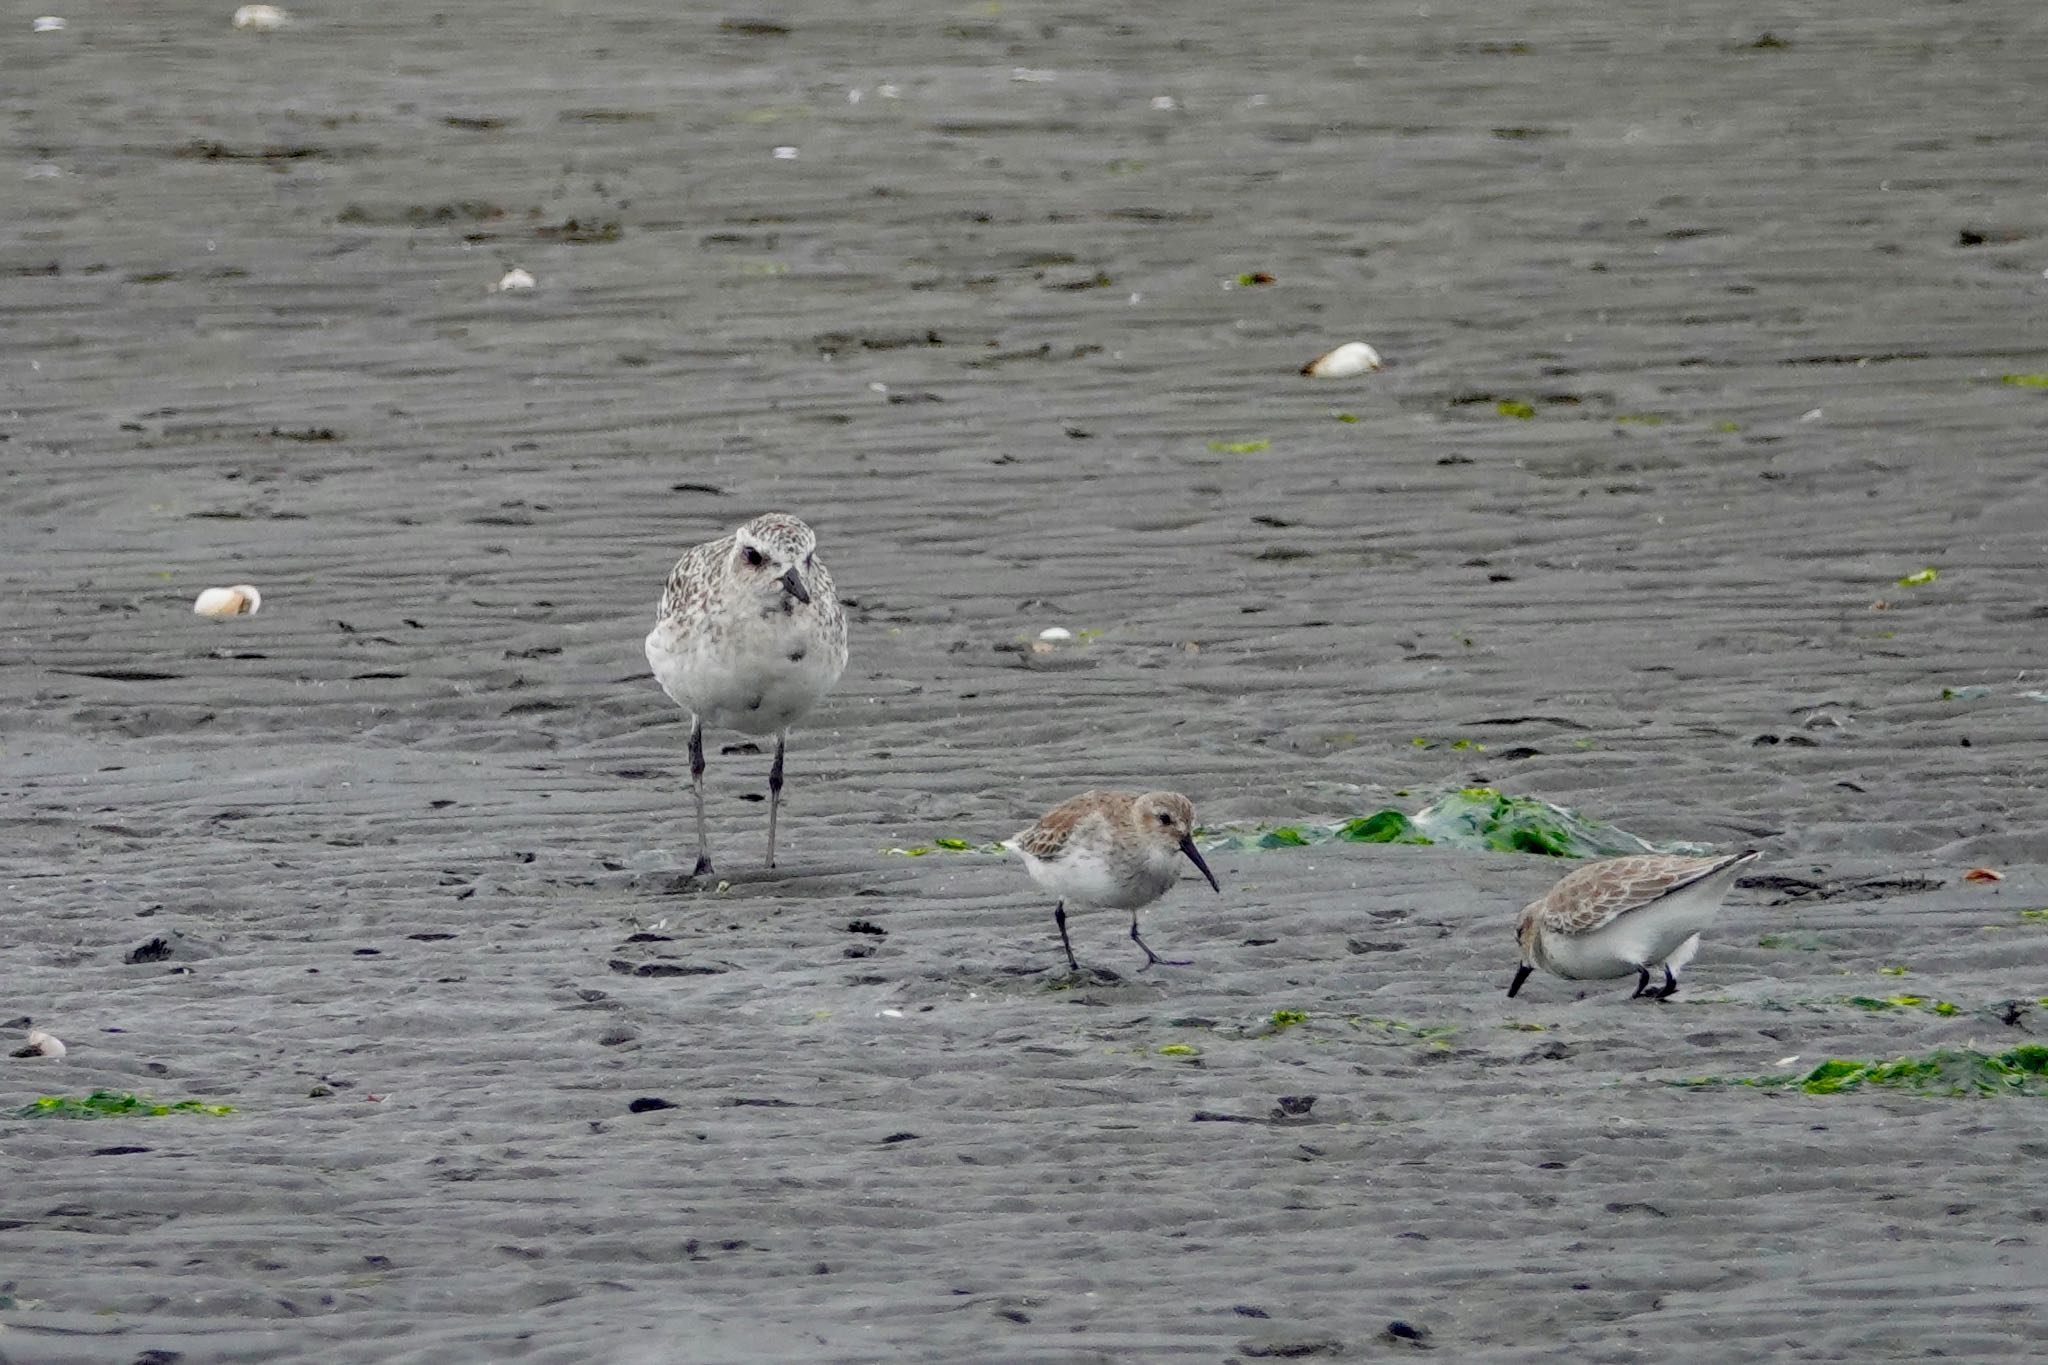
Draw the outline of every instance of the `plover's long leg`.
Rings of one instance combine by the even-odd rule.
[[[777,821],[780,797],[784,783],[784,754],[786,739],[786,730],[777,734],[774,757],[769,776],[769,802],[767,867],[772,869],[775,865],[775,852]]]
[[[1647,966],[1639,967],[1639,979],[1636,989],[1628,999],[1632,1000],[1651,993],[1650,988],[1650,974]]]
[[[708,850],[704,784],[705,762],[703,747],[703,728],[701,719],[693,715],[689,744],[689,753],[695,809],[698,854],[693,875],[705,875],[713,870]]]
[[[1678,982],[1667,961],[1663,968],[1665,981],[1660,991],[1651,992],[1661,1001],[1667,1001],[1673,996],[1678,988]]]
[[[1070,965],[1070,969],[1077,972],[1080,970],[1078,962],[1072,950],[1067,928],[1063,901],[1055,905],[1054,918]]]
[[[1144,969],[1154,965],[1169,965],[1173,966],[1192,965],[1190,960],[1172,960],[1161,958],[1140,938],[1137,914],[1134,910],[1130,937],[1145,952],[1147,959]]]

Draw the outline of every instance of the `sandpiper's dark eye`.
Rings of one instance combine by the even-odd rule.
[[[1161,811],[1158,815],[1159,823],[1166,826],[1170,826],[1173,822],[1173,817],[1169,812]]]
[[[742,558],[747,566],[757,568],[765,562],[759,551],[750,546],[743,549]]]

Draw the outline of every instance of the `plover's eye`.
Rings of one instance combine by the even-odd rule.
[[[758,550],[750,546],[744,548],[742,554],[743,561],[748,567],[759,568],[764,562],[764,558]]]

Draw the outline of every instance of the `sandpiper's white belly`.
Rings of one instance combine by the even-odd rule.
[[[835,684],[843,665],[843,646],[835,649],[812,621],[800,617],[785,625],[767,620],[751,621],[743,635],[699,628],[686,632],[665,620],[646,639],[646,656],[666,695],[710,726],[759,735],[783,731],[806,712]]]
[[[1137,858],[1111,859],[1092,847],[1069,845],[1055,860],[1044,860],[1007,843],[1022,859],[1034,881],[1057,898],[1084,906],[1134,910],[1160,899],[1178,878],[1178,867],[1172,862],[1157,863]]]
[[[1697,951],[1699,934],[1712,924],[1725,889],[1718,877],[1706,883],[1687,887],[1639,909],[1627,912],[1590,933],[1567,935],[1544,929],[1541,943],[1550,970],[1567,979],[1601,979],[1626,976],[1667,962],[1675,974]]]

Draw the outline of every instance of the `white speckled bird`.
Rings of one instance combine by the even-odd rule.
[[[1137,910],[1159,899],[1179,878],[1179,857],[1186,856],[1220,894],[1220,887],[1193,842],[1194,810],[1187,797],[1171,792],[1133,793],[1091,790],[1057,805],[1032,826],[1003,842],[1003,847],[1019,855],[1033,881],[1059,898],[1053,915],[1072,970],[1079,970],[1066,927],[1065,902],[1132,911],[1130,937],[1146,954],[1147,964],[1188,965],[1159,958],[1139,936]]]
[[[705,725],[777,737],[769,777],[768,866],[773,868],[787,731],[838,681],[847,660],[847,625],[828,570],[817,556],[814,532],[794,515],[772,513],[759,516],[727,535],[685,551],[668,578],[656,624],[644,643],[648,660],[666,695],[692,714],[689,748],[698,840],[697,876],[713,871],[706,836],[703,737]]]
[[[1507,993],[1513,998],[1537,966],[1569,980],[1608,979],[1639,974],[1633,996],[1667,1001],[1677,990],[1677,973],[1698,951],[1700,934],[1711,925],[1739,869],[1762,855],[1753,850],[1724,856],[1643,855],[1604,860],[1574,869],[1544,896],[1522,909],[1515,932],[1523,957]],[[1651,986],[1651,969],[1662,967],[1663,985]]]

